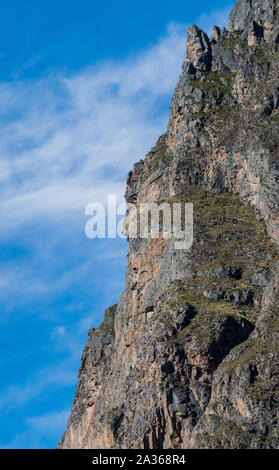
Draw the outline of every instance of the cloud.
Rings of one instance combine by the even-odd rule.
[[[45,442],[51,439],[57,442],[61,437],[61,430],[66,428],[68,417],[68,410],[63,410],[59,411],[53,411],[49,413],[36,416],[27,417],[25,420],[25,430],[14,437],[8,444],[0,445],[0,449],[19,449],[23,448],[28,449],[36,449],[45,448]]]
[[[125,189],[125,177],[134,162],[143,157],[167,127],[169,103],[184,60],[187,25],[170,24],[165,37],[152,47],[121,62],[111,60],[92,66],[70,76],[59,73],[31,82],[0,83],[0,187],[1,195],[0,254],[5,258],[0,269],[1,313],[1,324],[9,327],[21,316],[33,315],[39,321],[44,318],[43,328],[48,328],[46,349],[49,354],[48,366],[37,360],[38,350],[34,351],[34,357],[25,357],[35,368],[16,383],[8,382],[0,395],[0,408],[4,413],[30,406],[44,396],[46,401],[58,391],[73,389],[82,348],[88,328],[96,325],[103,315],[103,306],[108,302],[115,301],[124,282],[126,244],[119,241],[110,244],[107,240],[89,244],[84,235],[84,207],[91,202],[105,202],[108,194],[116,194],[120,203]],[[34,415],[29,413],[24,423],[26,430],[18,433],[11,442],[2,447],[42,447],[48,436],[60,435],[65,427],[67,413],[63,410],[56,412],[51,407],[52,412]],[[227,12],[215,12],[208,16],[203,16],[195,22],[205,29],[215,23],[222,25]],[[23,248],[23,254],[4,257],[8,244]],[[68,304],[64,299],[70,292],[71,297]],[[7,317],[12,312],[9,325]]]
[[[9,386],[4,390],[2,392],[0,396],[0,409],[5,409],[5,412],[10,409],[14,409],[25,404],[38,397],[41,393],[47,389],[55,390],[65,387],[72,387],[76,381],[76,371],[72,370],[73,362],[73,358],[66,363],[62,363],[55,366],[53,365],[33,374],[33,376],[28,379],[25,384],[14,384]]]
[[[100,283],[112,284],[99,266],[105,267],[111,259],[113,264],[125,267],[121,260],[125,250],[124,242],[108,245],[91,243],[90,250],[84,234],[84,227],[87,219],[84,214],[86,205],[91,202],[106,202],[108,194],[117,194],[118,202],[122,202],[126,176],[135,161],[142,158],[165,130],[167,123],[167,107],[180,72],[184,56],[186,30],[180,25],[170,25],[166,36],[151,48],[121,62],[111,60],[91,66],[71,76],[59,73],[31,82],[0,83],[0,212],[1,216],[0,233],[0,246],[12,243],[24,245],[29,255],[22,260],[11,259],[0,267],[0,301],[3,312],[2,321],[18,306],[26,316],[33,301],[52,299],[66,292],[74,292],[80,289],[80,295],[87,290],[90,296],[94,288],[98,292]],[[115,280],[110,292],[114,292],[121,286]],[[44,313],[33,308],[34,313],[42,315],[50,314],[46,307]]]
[[[125,177],[135,161],[144,156],[167,126],[167,109],[184,60],[187,25],[170,24],[165,37],[152,47],[121,62],[108,60],[69,76],[57,73],[32,82],[0,83],[0,212],[1,216],[0,233],[0,243],[13,239],[19,239],[34,254],[28,263],[11,262],[0,270],[0,288],[6,300],[12,293],[21,292],[18,300],[47,295],[69,288],[78,276],[78,269],[82,269],[85,278],[90,269],[91,257],[87,262],[79,261],[83,266],[67,268],[67,273],[59,273],[59,278],[51,273],[51,266],[58,265],[55,251],[62,240],[71,245],[78,238],[82,249],[88,249],[83,243],[85,219],[84,212],[85,206],[91,202],[106,202],[108,194],[116,194],[121,203],[125,189]],[[228,13],[228,9],[200,16],[196,22],[206,29],[208,24],[223,23]],[[114,252],[113,248],[102,251],[102,256],[122,256],[122,250]],[[47,241],[44,232],[48,234]]]
[[[104,201],[109,191],[123,197],[125,177],[133,163],[144,156],[167,125],[166,105],[170,98],[180,73],[185,51],[186,25],[170,24],[166,34],[156,45],[122,62],[108,61],[90,67],[72,76],[57,73],[33,82],[0,83],[0,183],[1,195],[0,210],[4,221],[0,228],[0,236],[7,236],[7,231],[16,231],[23,225],[43,218],[49,221],[65,219],[70,214],[83,211],[85,205],[92,201]],[[202,15],[196,22],[207,31],[213,24],[225,24],[230,7]]]
[[[0,209],[5,221],[1,226],[0,233],[16,230],[27,222],[46,217],[51,220],[65,218],[66,214],[82,211],[89,201],[104,201],[110,191],[122,198],[126,173],[133,163],[145,154],[154,142],[154,138],[164,131],[166,117],[161,108],[162,98],[170,96],[180,71],[184,53],[184,42],[179,29],[171,26],[167,36],[151,49],[123,63],[112,61],[91,67],[72,77],[66,77],[59,74],[32,83],[0,84],[0,102],[2,106],[0,121],[1,190],[2,194]]]
[[[45,434],[54,433],[56,434],[59,429],[67,423],[68,415],[68,410],[61,410],[63,411],[48,413],[50,414],[45,414],[38,416],[31,417],[26,420],[28,426],[29,426],[35,431],[40,434]]]

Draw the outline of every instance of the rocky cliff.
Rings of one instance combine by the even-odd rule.
[[[214,27],[210,38],[196,26],[189,27],[183,70],[173,96],[168,129],[143,161],[136,163],[127,180],[126,200],[133,203],[166,201],[194,203],[194,243],[191,250],[176,250],[172,239],[129,239],[126,287],[118,304],[108,309],[102,324],[89,332],[88,342],[83,353],[75,398],[67,429],[59,445],[65,448],[279,448],[278,420],[279,410],[278,380],[279,288],[279,140],[279,0],[238,0],[230,16],[229,30]],[[126,226],[131,223],[128,214]]]

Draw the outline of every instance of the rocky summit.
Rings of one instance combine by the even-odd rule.
[[[189,28],[186,47],[186,59],[172,100],[168,129],[144,159],[135,164],[127,179],[126,201],[138,205],[143,202],[192,202],[194,206],[194,244],[190,250],[177,250],[172,239],[150,239],[130,238],[125,290],[116,305],[109,308],[100,327],[89,331],[88,342],[83,352],[76,393],[67,428],[58,448],[214,449],[279,448],[278,416],[279,412],[278,371],[279,357],[278,339],[279,331],[279,139],[279,0],[238,0],[231,13],[228,30],[214,26],[210,37],[195,25]],[[125,229],[132,221],[128,214]]]

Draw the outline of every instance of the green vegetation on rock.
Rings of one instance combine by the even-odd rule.
[[[117,304],[116,304],[105,310],[104,318],[102,322],[99,326],[95,331],[95,334],[113,331],[114,329],[114,319],[116,314],[117,308]]]
[[[224,95],[232,93],[232,88],[235,75],[234,73],[226,74],[219,74],[221,73],[211,71],[205,75],[206,81],[192,80],[191,83],[192,86],[206,92],[210,92],[215,94],[218,93],[224,94]]]

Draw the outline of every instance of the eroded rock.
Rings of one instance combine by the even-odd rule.
[[[91,330],[82,358],[77,390],[69,423],[59,447],[66,448],[277,448],[279,444],[278,427],[278,400],[279,268],[278,255],[279,233],[279,165],[278,126],[279,54],[278,45],[279,9],[277,0],[238,0],[231,14],[229,31],[215,27],[210,39],[196,26],[189,27],[186,60],[172,100],[168,129],[144,160],[139,161],[127,177],[126,202],[194,202],[194,245],[189,251],[175,249],[174,242],[163,238],[150,240],[129,239],[129,247],[126,286],[117,306],[106,312],[104,323],[96,330]],[[126,220],[127,234],[134,217],[133,213],[128,213]]]

